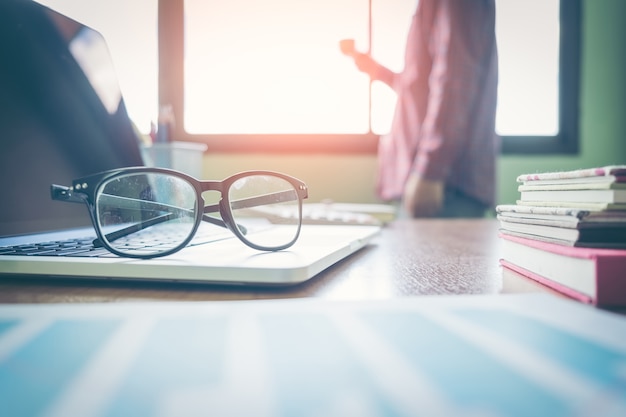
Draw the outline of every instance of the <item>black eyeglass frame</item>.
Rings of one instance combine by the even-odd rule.
[[[241,172],[228,177],[221,181],[211,180],[199,180],[182,172],[170,169],[151,167],[129,167],[97,173],[72,181],[72,187],[51,184],[51,199],[60,201],[86,204],[97,238],[94,242],[94,246],[102,246],[118,256],[143,259],[166,256],[177,252],[188,245],[194,237],[201,222],[205,221],[228,229],[242,242],[253,249],[265,251],[276,251],[288,248],[296,242],[300,234],[302,223],[302,204],[304,199],[308,198],[308,189],[305,183],[294,177],[279,172],[260,170],[254,170]],[[108,235],[104,235],[98,223],[96,205],[96,196],[104,183],[114,179],[119,176],[144,173],[169,175],[186,181],[192,186],[196,194],[195,217],[193,227],[187,238],[176,247],[159,253],[138,255],[119,251],[107,243],[113,239]],[[291,184],[298,195],[298,229],[292,240],[284,245],[268,247],[256,244],[246,239],[245,234],[241,227],[236,224],[232,214],[228,191],[233,183],[248,176],[271,176],[279,178]],[[206,205],[201,194],[208,191],[217,191],[222,195],[217,204]],[[243,200],[237,200],[238,204],[246,203],[242,207],[251,207],[266,204],[261,196]],[[219,212],[221,219],[206,215]]]

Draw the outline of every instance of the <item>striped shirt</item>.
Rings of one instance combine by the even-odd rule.
[[[413,17],[406,44],[405,67],[401,73],[395,73],[381,65],[373,78],[389,85],[397,94],[397,103],[390,132],[381,138],[379,143],[377,192],[383,200],[401,199],[408,174],[415,172],[425,179],[444,182],[446,187],[455,189],[490,206],[495,203],[496,159],[499,143],[495,133],[495,122],[498,70],[495,31],[495,0],[419,0],[416,12]]]

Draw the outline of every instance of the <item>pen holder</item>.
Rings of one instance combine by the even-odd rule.
[[[143,162],[146,166],[155,167],[168,168],[180,171],[197,178],[202,178],[203,166],[203,155],[207,148],[207,145],[198,143],[174,141],[166,143],[154,143],[150,145],[142,145],[141,150]]]

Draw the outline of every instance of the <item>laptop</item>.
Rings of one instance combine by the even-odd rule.
[[[0,51],[5,58],[0,63],[0,188],[2,195],[0,206],[0,274],[32,276],[97,278],[268,285],[287,285],[303,282],[367,245],[380,231],[380,226],[303,225],[299,240],[290,249],[274,252],[264,252],[248,248],[233,235],[188,247],[173,255],[147,260],[121,258],[108,253],[98,257],[81,256],[79,252],[56,256],[28,254],[29,250],[15,251],[17,247],[28,248],[44,242],[90,241],[95,235],[86,206],[53,201],[50,196],[50,184],[70,185],[74,179],[102,171],[124,167],[143,165],[137,132],[127,114],[104,38],[96,31],[35,2],[24,0],[6,0],[0,6]]]

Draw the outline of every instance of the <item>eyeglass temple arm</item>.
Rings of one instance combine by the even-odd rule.
[[[106,234],[107,241],[111,242],[118,239],[151,226],[169,220],[172,216],[171,212],[167,214],[134,224],[134,225]],[[94,247],[102,247],[103,244],[99,237],[92,241]]]
[[[156,217],[110,233],[106,235],[107,241],[112,241],[156,224],[167,221],[172,217],[172,212],[164,215]],[[52,200],[76,203],[85,203],[87,198],[83,193],[74,193],[71,187],[64,186],[53,184],[50,189]],[[203,215],[202,220],[220,227],[227,228],[225,222],[221,219]],[[140,200],[113,196],[109,196],[109,198],[115,198],[119,202],[123,201],[135,203]],[[155,209],[167,207],[170,211],[173,207],[151,202],[141,201],[144,203],[151,203]],[[101,247],[102,243],[98,237],[93,242],[94,246]],[[183,210],[178,207],[177,210]]]
[[[230,204],[235,209],[247,208],[273,203],[289,201],[293,201],[293,191],[283,191],[285,192],[275,193],[257,197],[238,200]],[[107,241],[112,241],[151,226],[169,220],[172,216],[172,212],[165,215],[156,217],[113,232],[106,235]],[[204,206],[202,220],[221,227],[227,228],[226,224],[223,220],[205,215],[207,213],[214,213],[219,212],[219,204]],[[98,247],[102,247],[102,242],[98,238],[93,241],[94,246]],[[144,201],[144,203],[149,203],[156,206],[155,208],[164,207],[164,205],[156,203],[148,202]],[[246,228],[242,225],[237,225],[242,233],[246,234]],[[172,209],[168,205],[167,209]]]
[[[262,196],[238,200],[230,204],[234,209],[246,208],[275,203],[289,201],[293,201],[293,191],[284,191],[282,192],[269,194]],[[173,213],[167,213],[167,214],[143,221],[119,230],[110,233],[105,236],[110,242],[149,227],[166,221],[172,218]],[[219,212],[219,206],[216,204],[204,206],[202,220],[217,226],[229,228],[223,220],[205,215],[207,213],[214,213]],[[178,211],[182,209],[148,201],[141,201],[145,204],[148,203],[156,209],[162,208],[170,210],[174,208]],[[94,246],[101,247],[102,243],[98,237],[93,242]],[[242,233],[246,234],[246,230],[245,226],[237,224],[238,227]],[[85,202],[81,199],[75,198],[74,202]],[[122,197],[111,196],[111,198],[122,199]],[[124,200],[139,201],[136,199],[124,199]]]
[[[107,234],[106,237],[107,241],[111,242],[154,225],[170,220],[173,216],[173,213],[168,213],[148,220],[142,221],[133,225]],[[207,216],[203,216],[202,220],[221,227],[227,228],[226,224],[220,219],[214,218]],[[94,247],[102,247],[103,245],[100,239],[96,238],[93,242]]]
[[[239,209],[255,207],[265,205],[298,200],[294,196],[294,190],[288,190],[254,197],[241,199],[230,202],[231,208],[235,210]],[[205,206],[204,213],[214,213],[219,211],[219,205],[217,204]]]
[[[236,209],[247,208],[274,203],[293,201],[293,190],[278,192],[250,198],[242,199],[231,202],[231,208]],[[54,200],[78,203],[85,203],[86,199],[85,195],[81,193],[77,194],[73,193],[71,187],[64,186],[53,184],[51,187],[51,198]],[[227,226],[222,220],[208,216],[203,215],[202,219],[208,222],[223,227]],[[215,213],[219,212],[219,204],[215,204],[205,206],[203,212],[205,213]],[[125,199],[136,202],[136,199]],[[114,197],[117,199],[122,199],[122,197]],[[158,203],[152,203],[156,205]]]
[[[143,200],[113,196],[109,196],[109,198],[114,198],[119,203],[124,202],[132,204],[139,202],[145,205],[149,205],[151,209],[158,210],[169,210],[169,213],[136,223],[130,226],[117,230],[106,235],[106,239],[110,242],[149,227],[169,220],[174,217],[174,213],[170,211],[185,212],[191,211],[190,210],[164,204]],[[202,220],[220,227],[227,228],[227,226],[223,220],[203,215]],[[95,239],[93,243],[96,247],[102,246],[100,239]],[[127,208],[135,209],[137,207],[131,206]]]

